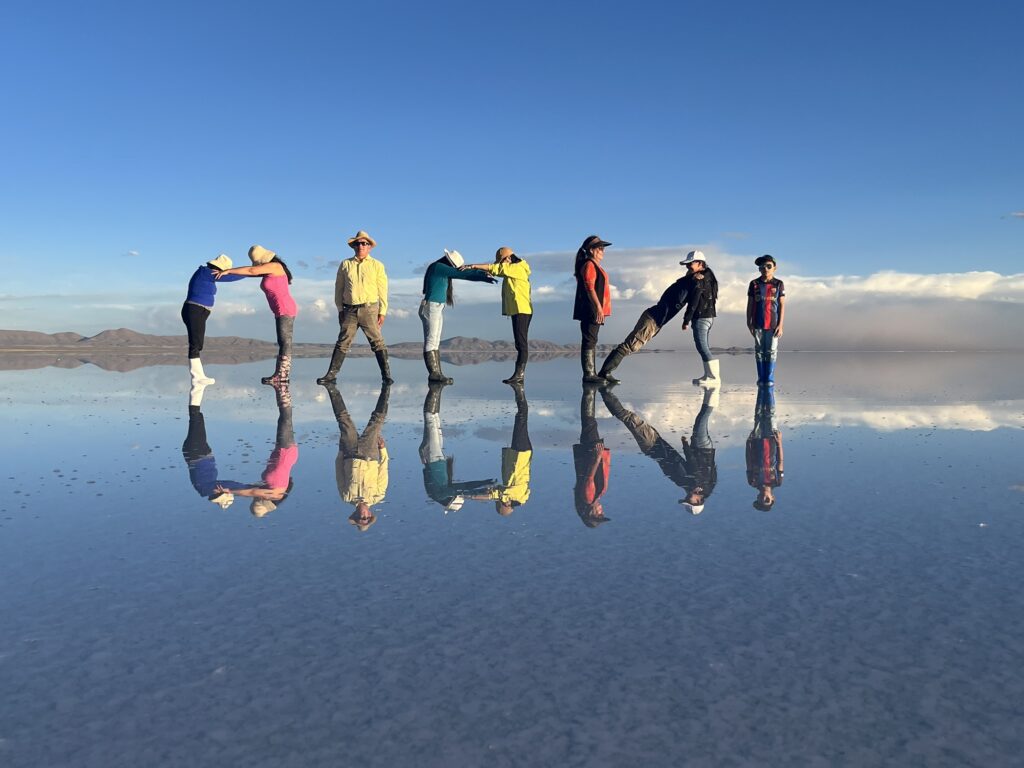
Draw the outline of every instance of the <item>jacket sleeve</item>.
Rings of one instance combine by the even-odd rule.
[[[490,282],[492,279],[489,273],[479,269],[465,270],[459,270],[452,268],[454,274],[448,275],[453,279],[460,279],[474,281]]]
[[[490,274],[502,277],[507,277],[515,279],[528,279],[530,274],[530,269],[524,260],[517,263],[491,264],[489,268]]]
[[[689,325],[692,319],[699,301],[700,293],[702,288],[701,283],[703,282],[694,280],[691,284],[684,298],[686,302],[686,309],[683,320],[683,325]]]

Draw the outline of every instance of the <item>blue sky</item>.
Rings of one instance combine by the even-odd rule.
[[[294,268],[302,311],[296,334],[301,341],[330,339],[330,283],[346,237],[359,228],[370,230],[402,296],[396,307],[414,313],[416,270],[448,247],[482,261],[506,243],[532,260],[546,299],[534,336],[572,338],[564,296],[572,251],[593,231],[614,242],[606,264],[619,293],[611,335],[626,328],[677,272],[675,255],[697,245],[715,256],[740,294],[758,253],[773,252],[790,287],[795,340],[827,345],[818,321],[840,315],[844,328],[874,310],[888,325],[940,322],[951,315],[973,318],[963,344],[1022,319],[1024,214],[1024,109],[1020,100],[1022,6],[1009,3],[519,3],[505,7],[476,3],[10,3],[0,10],[0,78],[4,103],[0,251],[7,280],[0,292],[0,327],[89,333],[124,325],[152,332],[182,333],[177,311],[191,270],[223,250],[242,264],[252,242],[273,248]],[[270,337],[274,330],[254,280],[222,290],[214,332]],[[447,320],[446,335],[508,336],[495,295],[472,285]],[[408,340],[419,334],[415,318],[395,316],[388,336]],[[717,324],[728,342],[735,318]]]

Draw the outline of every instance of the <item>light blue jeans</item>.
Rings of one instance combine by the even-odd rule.
[[[715,318],[701,318],[693,320],[692,331],[694,340],[697,350],[703,361],[707,362],[715,358],[710,350],[709,338],[709,334]]]
[[[754,329],[754,349],[756,362],[773,362],[777,359],[778,339],[775,335],[774,329]]]
[[[423,326],[424,340],[424,352],[439,350],[443,323],[443,311],[446,304],[422,300],[418,313]]]

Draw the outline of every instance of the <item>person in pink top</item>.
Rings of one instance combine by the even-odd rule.
[[[299,451],[294,435],[292,415],[292,402],[288,383],[274,383],[279,414],[278,418],[275,445],[268,458],[260,483],[249,485],[228,482],[218,483],[214,490],[215,494],[224,494],[251,498],[250,512],[257,517],[263,517],[283,503],[293,488],[292,470],[298,459]]]
[[[247,276],[262,276],[261,287],[267,298],[269,306],[276,319],[276,328],[279,350],[276,369],[273,375],[260,379],[265,384],[275,384],[288,382],[290,378],[294,321],[297,314],[297,306],[290,293],[289,286],[292,281],[292,275],[286,264],[274,252],[254,244],[249,250],[248,254],[253,266],[234,268],[217,273],[217,279],[228,274]]]

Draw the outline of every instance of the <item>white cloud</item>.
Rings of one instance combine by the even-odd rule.
[[[1009,213],[1011,217],[1024,219],[1024,211],[1017,211]]]

